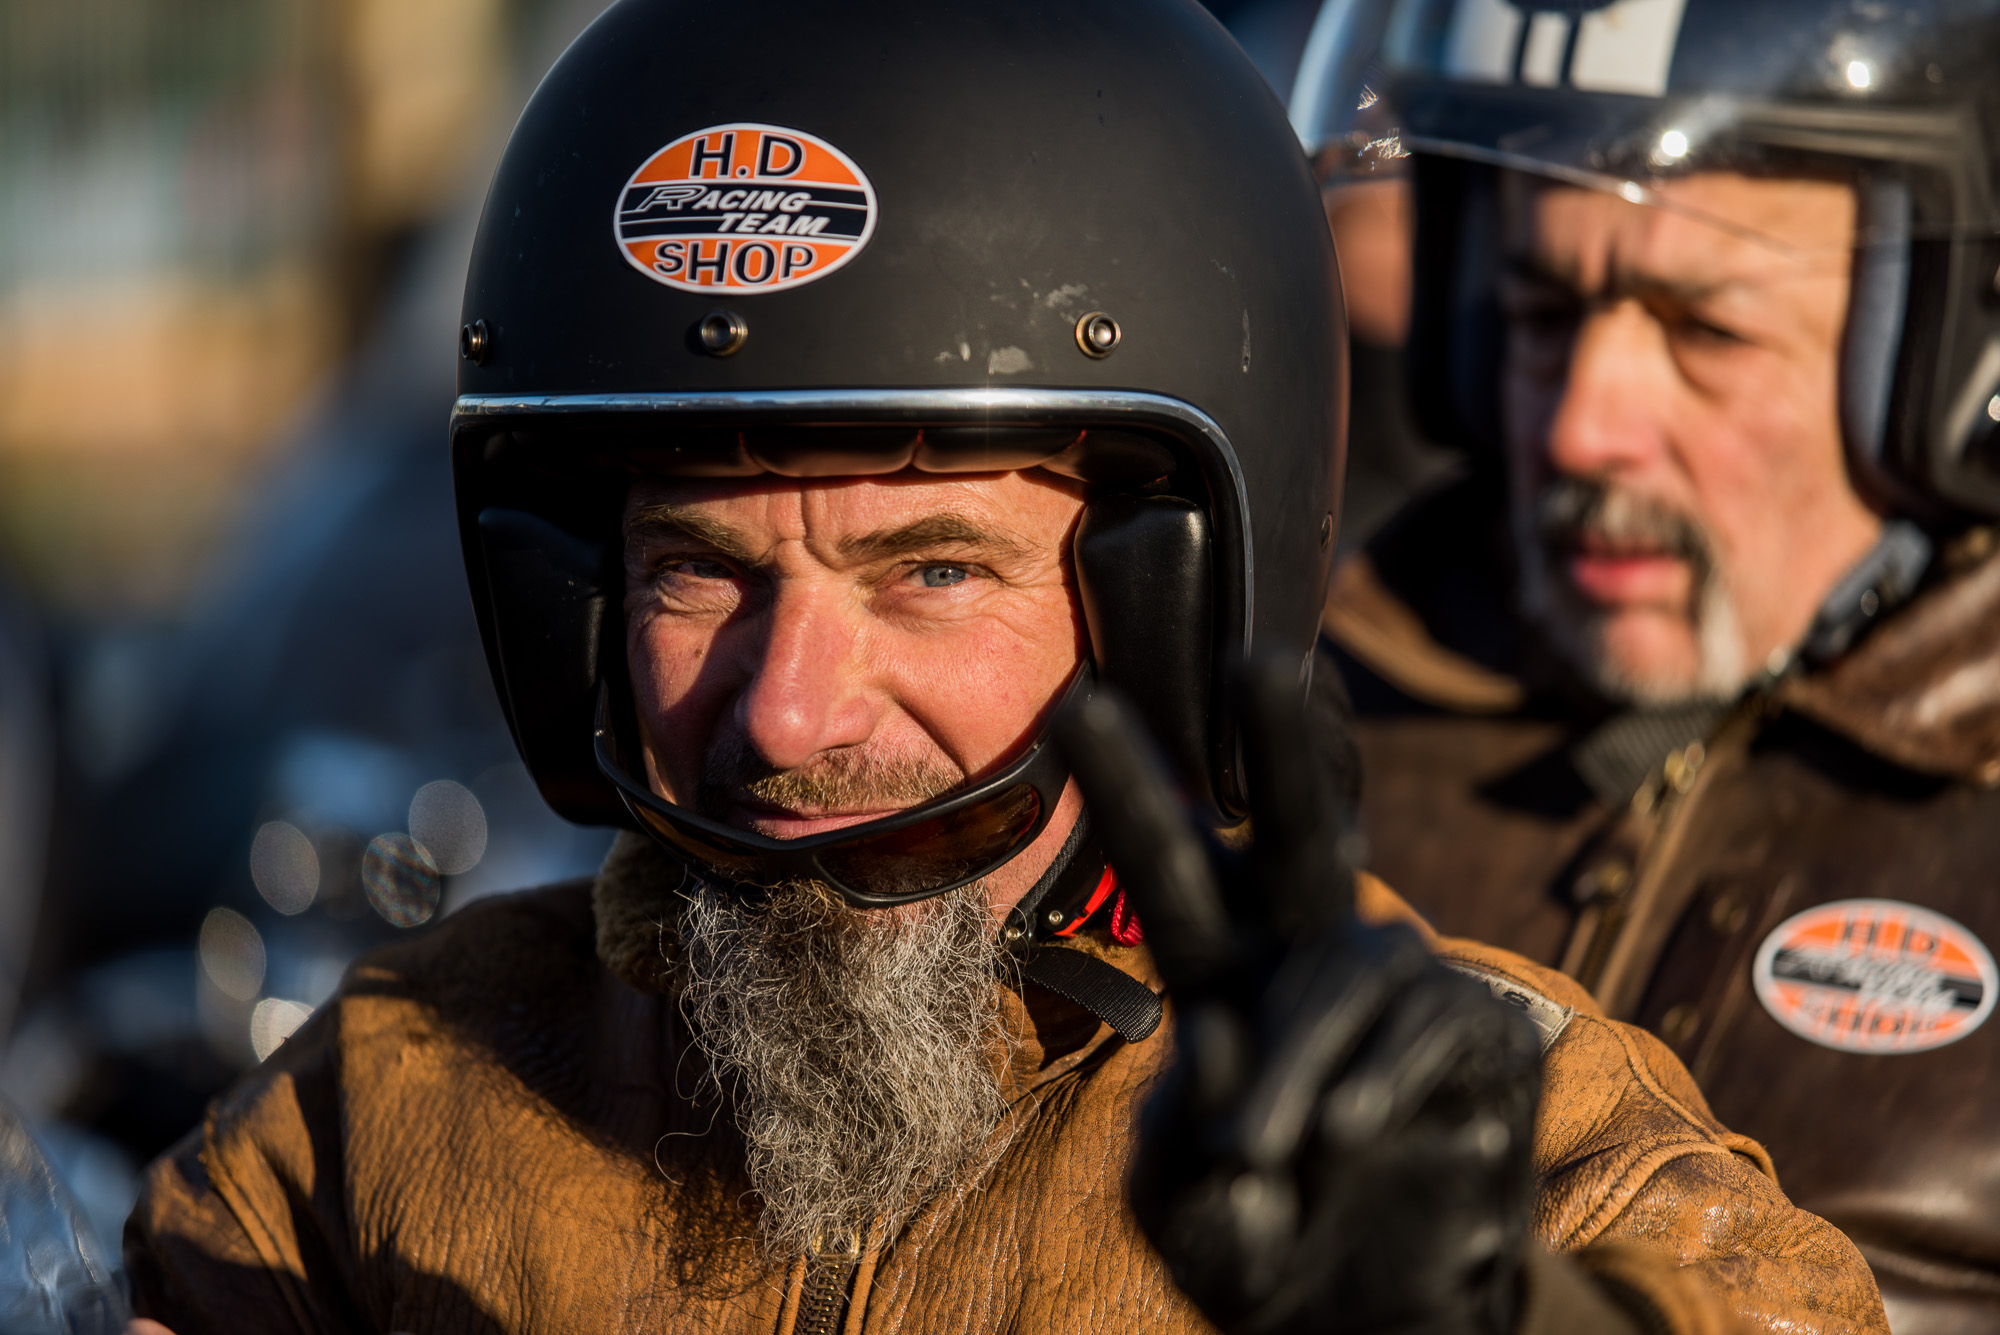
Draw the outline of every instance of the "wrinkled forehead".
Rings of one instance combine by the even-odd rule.
[[[1752,176],[1733,172],[1700,172],[1652,183],[1626,194],[1508,170],[1500,174],[1502,239],[1509,261],[1592,288],[1623,275],[1696,285],[1819,273],[1846,275],[1856,238],[1856,199],[1850,183],[1824,178]]]
[[[747,538],[779,539],[809,535],[834,539],[903,529],[944,518],[960,521],[959,533],[982,531],[1021,547],[1059,549],[1084,503],[1086,484],[1039,469],[942,475],[911,468],[888,474],[799,478],[766,475],[744,478],[693,478],[642,474],[631,481],[625,498],[624,521],[628,532],[660,520],[695,515],[727,525]]]

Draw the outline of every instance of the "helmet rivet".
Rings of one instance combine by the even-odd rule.
[[[1333,515],[1329,513],[1323,517],[1319,532],[1320,547],[1324,548],[1330,544],[1333,536]]]
[[[1118,345],[1122,336],[1119,325],[1111,316],[1103,312],[1088,312],[1078,319],[1075,329],[1075,338],[1078,346],[1084,354],[1093,358],[1106,358]]]
[[[1065,913],[1059,909],[1050,909],[1046,915],[1046,921],[1050,927],[1059,927],[1065,920]]]
[[[483,365],[492,347],[492,337],[486,320],[478,319],[463,326],[461,330],[460,349],[462,358],[476,365]]]
[[[727,357],[740,350],[747,340],[748,332],[747,325],[740,315],[730,310],[718,309],[704,317],[697,329],[699,342],[706,352],[717,357]]]
[[[1023,932],[1019,925],[1009,925],[1004,930],[1002,934],[1003,941],[1009,944],[1017,943],[1023,936]]]

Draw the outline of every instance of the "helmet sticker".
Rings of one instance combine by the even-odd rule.
[[[847,262],[867,244],[876,223],[876,198],[869,180],[851,159],[827,142],[803,131],[754,123],[734,123],[689,133],[658,150],[634,173],[621,192],[614,216],[615,239],[630,264],[653,280],[685,291],[742,294],[783,290],[822,278]]]
[[[1763,1005],[1781,1025],[1811,1042],[1842,1051],[1875,1054],[1913,1054],[1952,1043],[1977,1029],[1991,1014],[2000,980],[1992,954],[1969,930],[1941,914],[1893,900],[1857,899],[1828,903],[1793,916],[1777,927],[1761,944],[1753,966],[1753,986]]]
[[[1451,75],[1469,81],[1523,83],[1543,87],[1568,86],[1588,91],[1657,96],[1664,94],[1686,0],[1564,0],[1560,4],[1527,0],[1459,0],[1454,8],[1444,63]]]

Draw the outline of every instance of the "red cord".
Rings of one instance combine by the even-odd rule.
[[[1144,936],[1143,929],[1136,915],[1129,906],[1125,892],[1122,885],[1113,904],[1110,922],[1110,934],[1113,941],[1122,946],[1134,946],[1143,942]]]

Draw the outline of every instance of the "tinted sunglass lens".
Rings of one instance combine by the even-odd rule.
[[[628,807],[647,827],[671,848],[685,854],[693,860],[735,877],[759,880],[760,856],[755,850],[733,847],[719,840],[700,837],[683,828],[658,812],[638,803],[628,803]]]
[[[861,894],[886,897],[917,896],[981,875],[1019,850],[1034,833],[1041,815],[1041,800],[1034,787],[1022,782],[969,806],[904,829],[887,832],[823,851],[817,859],[832,879]]]

